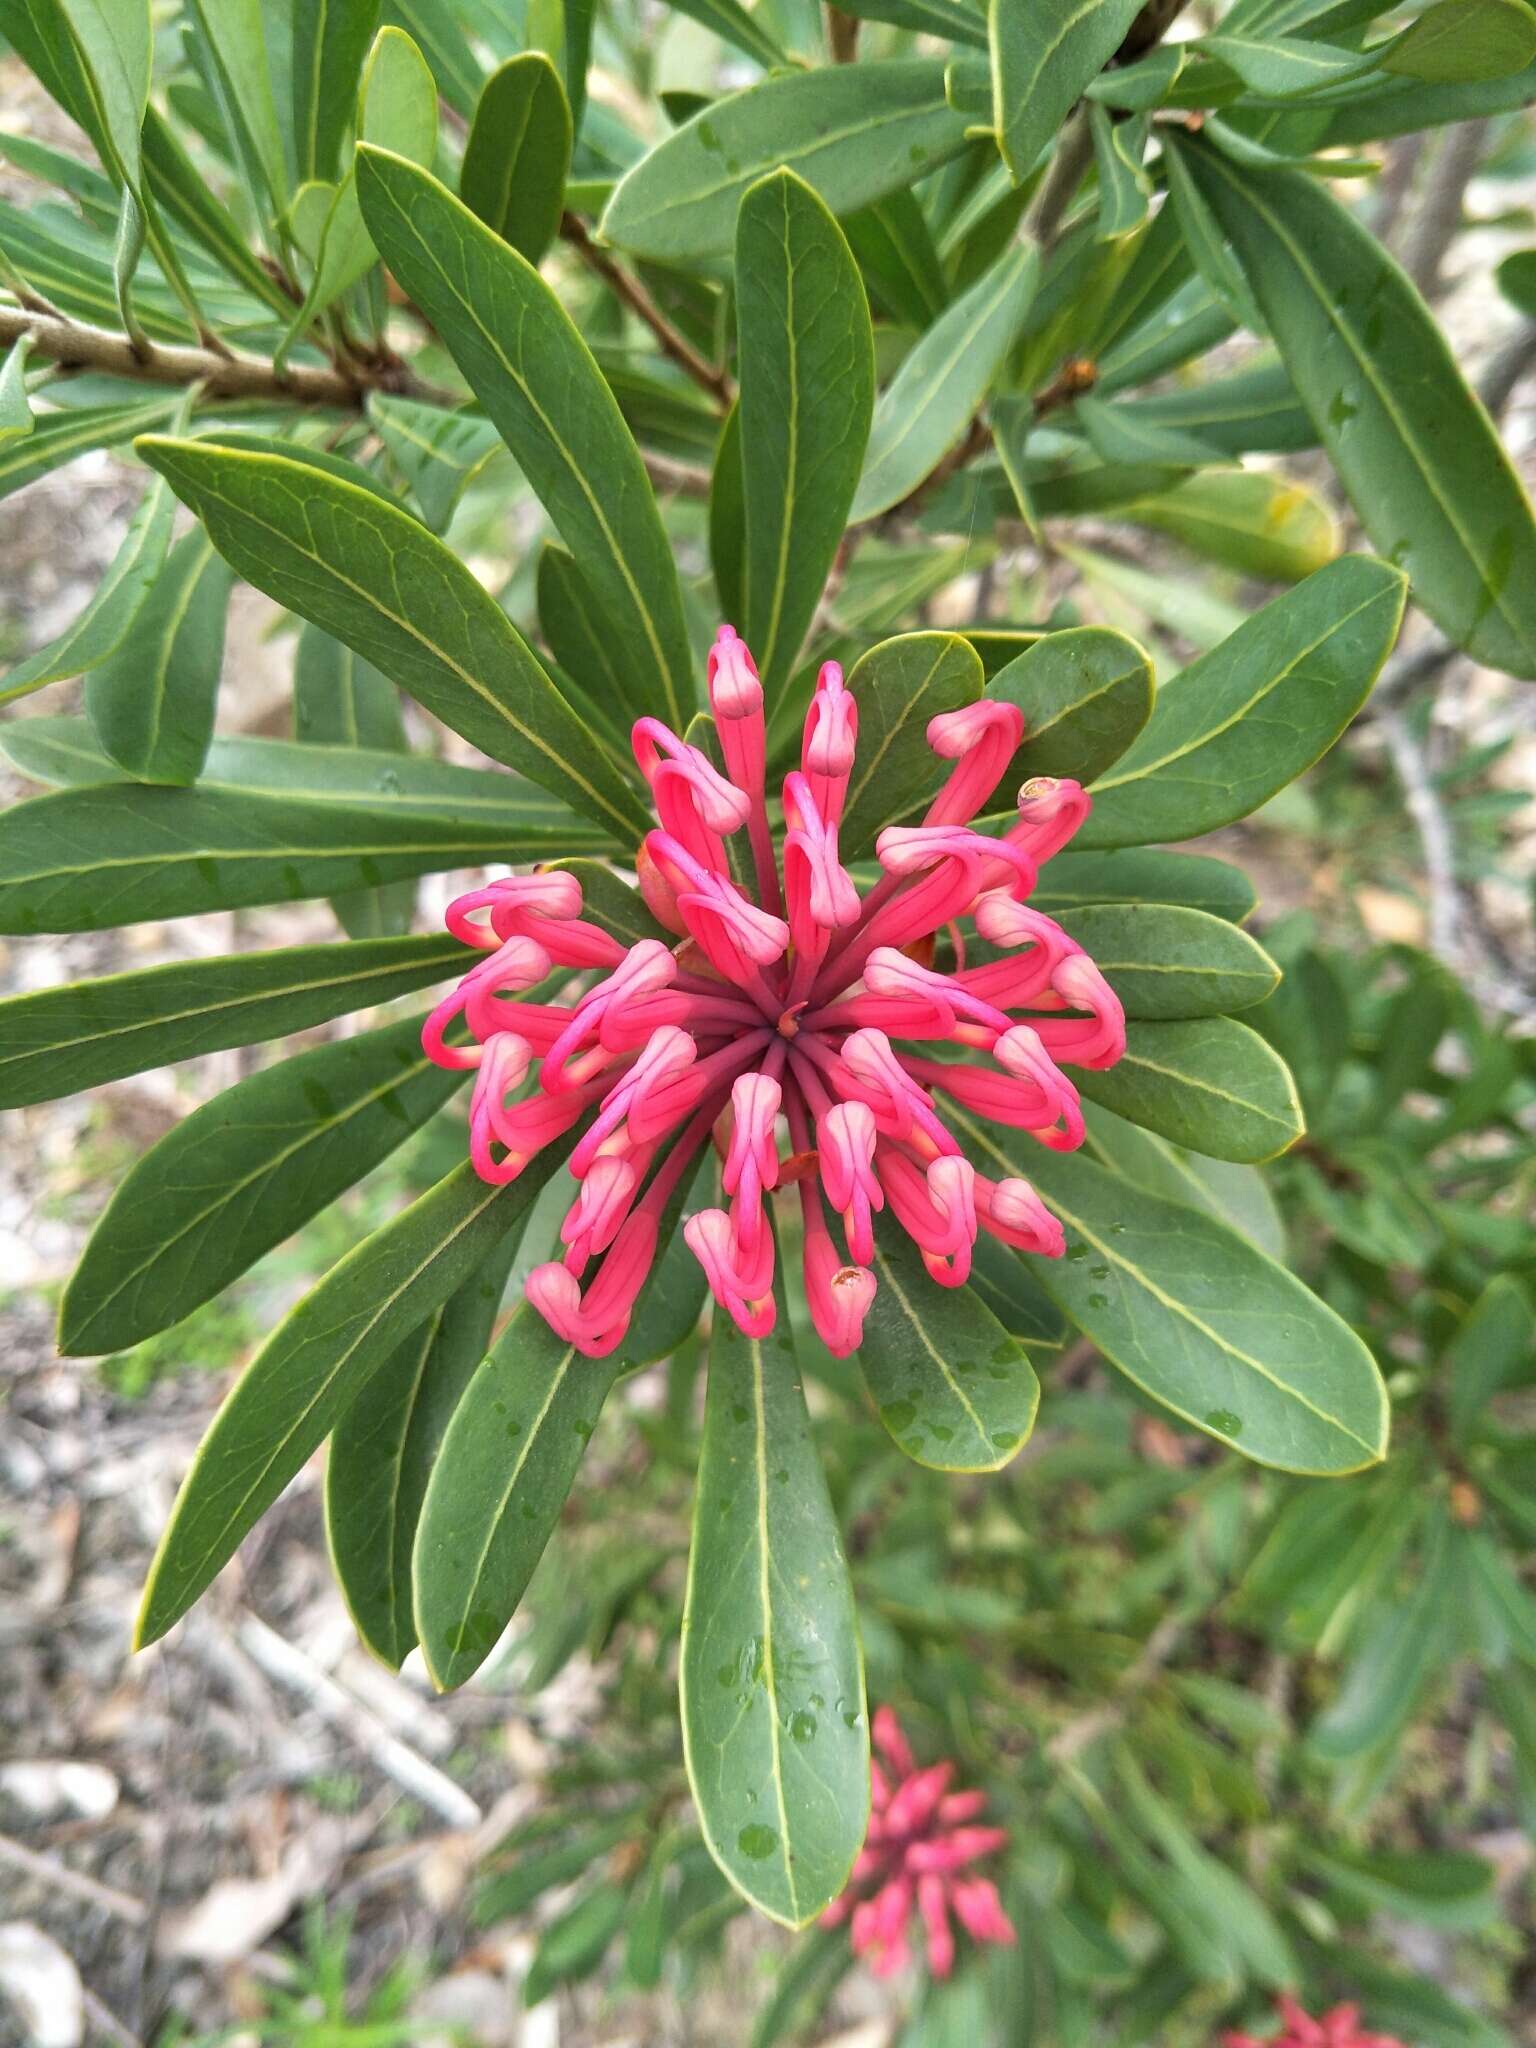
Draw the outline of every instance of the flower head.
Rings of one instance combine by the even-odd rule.
[[[832,1927],[849,1921],[851,1945],[880,1977],[904,1969],[910,1957],[908,1927],[915,1910],[922,1922],[930,1971],[938,1978],[949,1975],[956,1947],[951,1914],[976,1941],[1012,1944],[1017,1937],[991,1881],[968,1874],[972,1865],[1007,1845],[1004,1829],[974,1825],[986,1802],[981,1791],[949,1791],[955,1765],[945,1762],[920,1770],[893,1711],[883,1705],[873,1716],[872,1809],[868,1833],[845,1891],[822,1916],[821,1925]]]
[[[783,780],[781,840],[768,811],[763,691],[746,644],[726,625],[709,657],[708,684],[724,768],[652,717],[635,723],[632,747],[659,819],[636,856],[641,895],[664,935],[626,945],[583,917],[580,883],[561,871],[489,883],[449,907],[448,928],[484,955],[426,1022],[422,1043],[439,1065],[477,1070],[470,1120],[472,1162],[488,1182],[511,1181],[538,1151],[589,1120],[569,1159],[580,1188],[561,1232],[564,1256],[529,1275],[528,1297],[556,1330],[590,1356],[617,1348],[659,1250],[664,1217],[706,1144],[718,1145],[728,1206],[690,1216],[683,1231],[719,1305],[752,1335],[773,1327],[775,1242],[765,1198],[792,1185],[802,1208],[806,1297],[816,1330],[838,1356],[856,1349],[874,1294],[874,1215],[887,1210],[940,1285],[964,1284],[980,1229],[1021,1250],[1059,1257],[1063,1233],[1026,1178],[989,1179],[970,1164],[938,1107],[941,1097],[1060,1149],[1082,1142],[1079,1094],[1061,1066],[1107,1067],[1125,1050],[1123,1011],[1093,963],[1059,926],[1024,902],[1042,865],[1072,837],[1090,805],[1076,782],[1035,778],[1019,791],[1017,821],[998,836],[973,828],[1024,737],[1016,707],[983,701],[933,718],[926,738],[950,771],[920,824],[886,828],[876,843],[881,877],[861,895],[838,843],[857,749],[858,708],[835,662],[824,665],[807,715],[799,766]],[[550,1005],[523,998],[557,968],[594,977],[573,1000]],[[966,965],[966,924],[987,956]],[[457,1022],[470,1041],[448,1043]]]
[[[1283,2030],[1264,2041],[1243,2032],[1228,2032],[1222,2036],[1222,2048],[1406,2048],[1396,2037],[1360,2031],[1358,2004],[1341,2004],[1314,2020],[1290,1997],[1281,1993],[1276,2002]]]

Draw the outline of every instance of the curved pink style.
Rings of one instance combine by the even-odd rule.
[[[872,1720],[871,1821],[847,1888],[820,1918],[826,1928],[849,1922],[851,1945],[878,1977],[896,1974],[910,1962],[909,1926],[915,1910],[923,1929],[929,1969],[936,1978],[949,1975],[955,1956],[954,1919],[977,1942],[1012,1944],[1017,1938],[993,1882],[973,1874],[971,1866],[1006,1846],[1008,1836],[1002,1828],[975,1825],[987,1802],[982,1791],[950,1791],[955,1766],[948,1761],[920,1770],[893,1710],[882,1705]]]
[[[806,1297],[817,1332],[840,1357],[857,1348],[874,1296],[875,1215],[887,1212],[940,1285],[963,1285],[981,1229],[1020,1250],[1060,1257],[1063,1233],[1026,1178],[988,1179],[967,1162],[937,1103],[942,1096],[1059,1150],[1082,1142],[1082,1107],[1062,1064],[1103,1068],[1125,1050],[1124,1013],[1095,965],[1057,924],[1025,903],[1039,867],[1071,839],[1090,807],[1078,783],[1036,778],[1019,791],[1017,822],[999,836],[974,828],[1024,737],[1018,709],[984,700],[932,718],[926,738],[948,773],[921,822],[882,830],[876,848],[882,875],[862,896],[840,855],[839,836],[857,762],[858,706],[835,662],[824,665],[806,718],[799,764],[783,781],[780,842],[767,806],[764,698],[750,651],[723,625],[708,661],[708,685],[725,771],[654,718],[636,722],[632,745],[660,820],[636,856],[641,897],[664,934],[625,945],[582,917],[581,885],[562,870],[492,882],[450,905],[446,925],[481,957],[425,1022],[423,1047],[440,1066],[475,1069],[470,1156],[485,1180],[511,1181],[540,1149],[586,1121],[568,1163],[580,1189],[560,1233],[564,1256],[529,1275],[527,1296],[564,1338],[593,1357],[616,1349],[655,1261],[669,1210],[713,1138],[727,1204],[689,1217],[683,1231],[719,1305],[753,1336],[773,1328],[775,1240],[766,1209],[774,1189],[795,1185],[802,1211]],[[588,977],[580,993],[553,1004],[520,999],[559,970]],[[942,1955],[938,1896],[925,1876],[911,1895]],[[987,1906],[958,1886],[945,1895],[964,1926],[987,1924]]]

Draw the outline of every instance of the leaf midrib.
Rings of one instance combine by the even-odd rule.
[[[1331,294],[1299,245],[1269,207],[1242,186],[1212,152],[1202,152],[1201,161],[1216,170],[1264,220],[1313,289],[1323,316],[1347,345],[1363,377],[1392,424],[1444,520],[1461,547],[1479,585],[1504,620],[1517,644],[1527,644],[1527,636],[1521,622],[1507,605],[1506,587],[1492,588],[1482,576],[1474,544],[1439,486],[1436,466],[1426,461],[1387,385],[1374,372],[1369,352],[1361,347],[1353,327],[1338,314]],[[1496,436],[1490,436],[1512,482],[1519,488]]]
[[[529,385],[463,292],[459,289],[386,180],[378,180],[380,186],[402,223],[437,271],[444,286],[461,308],[534,414],[580,492],[607,545],[609,555],[626,588],[646,636],[674,724],[680,725],[684,719],[675,678],[663,647],[655,617],[615,535],[596,491]],[[570,339],[578,352],[586,349],[580,335],[572,325]],[[621,441],[628,431],[609,391],[609,398],[622,429]],[[636,452],[635,463],[648,495],[650,490]],[[594,362],[593,368],[604,393],[609,390]],[[562,318],[569,319],[555,301]],[[478,220],[476,226],[489,233]]]
[[[612,800],[587,781],[570,761],[519,718],[499,696],[403,614],[390,609],[377,594],[364,588],[317,552],[257,513],[220,492],[213,481],[200,479],[202,489],[237,518],[245,519],[312,564],[413,640],[430,657],[439,662],[519,736],[587,794],[588,798],[629,833],[634,829],[633,820],[615,806]],[[251,463],[276,459],[220,446],[217,453],[221,461]],[[603,745],[595,734],[583,731],[596,753],[603,754]],[[510,634],[514,630],[491,600],[487,599]],[[347,484],[359,499],[367,501],[371,494]],[[562,708],[578,726],[581,722],[574,711],[562,702]],[[384,534],[379,538],[394,560],[395,552]]]
[[[1163,1292],[1146,1272],[1088,1228],[1052,1192],[1048,1205],[1059,1218],[1081,1234],[1112,1266],[1117,1266],[1172,1314],[1185,1321],[1220,1350],[1251,1369],[1322,1422],[1365,1450],[1373,1463],[1380,1459],[1381,1451],[1345,1423],[1320,1408],[1304,1394],[1277,1377],[1264,1364],[1220,1334],[1183,1303]],[[965,1122],[973,1141],[1006,1168],[1014,1163],[967,1118],[958,1115],[955,1120]],[[1181,1415],[1187,1412],[1170,1403]]]
[[[85,1322],[71,1332],[73,1338],[83,1337],[128,1287],[134,1284],[192,1231],[204,1226],[257,1182],[271,1174],[311,1144],[333,1137],[339,1129],[389,1094],[424,1075],[434,1064],[425,1056],[370,1090],[321,1124],[308,1126],[303,1134],[235,1182],[225,1184],[217,1198],[169,1236],[158,1239],[149,1255],[128,1270],[112,1289],[98,1300]]]
[[[61,1054],[83,1044],[99,1044],[119,1036],[180,1023],[192,1018],[217,1015],[221,1010],[278,1001],[294,995],[365,983],[372,977],[386,977],[413,970],[412,963],[401,961],[298,982],[218,999],[100,1029],[84,1031],[72,1038],[54,1038],[14,1053],[0,1053],[0,1075],[11,1065],[48,1054]],[[441,979],[451,973],[455,956],[446,952],[442,961],[424,960],[415,965],[441,967]],[[138,979],[132,972],[90,984],[97,989],[112,981]],[[56,997],[60,991],[49,989],[23,1001]],[[7,1014],[9,1006],[0,1003],[0,1018]],[[424,976],[424,980],[439,978],[436,974]]]
[[[412,1268],[403,1280],[378,1303],[352,1341],[338,1354],[302,1408],[297,1413],[233,1510],[221,1517],[224,1530],[238,1522],[272,1470],[378,1323],[439,1259],[478,1221],[490,1204],[505,1192],[503,1186],[488,1187],[482,1200]],[[158,1557],[145,1593],[144,1611],[147,1617],[162,1566]],[[175,1512],[166,1530],[164,1560],[169,1564],[172,1544],[180,1518]],[[196,1472],[203,1457],[217,1446],[212,1436],[205,1443],[192,1472]],[[255,1374],[266,1353],[252,1363],[249,1373]],[[286,1326],[281,1325],[273,1340],[281,1336]],[[332,1274],[345,1271],[345,1263]],[[304,1300],[314,1301],[313,1293]]]
[[[1144,779],[1208,745],[1230,730],[1285,682],[1308,659],[1363,613],[1398,594],[1396,586],[1388,585],[1377,590],[1350,611],[1332,619],[1324,631],[1293,655],[1280,670],[1272,672],[1258,689],[1224,719],[1157,759],[1135,764],[1120,775],[1099,779],[1093,786],[1094,796]]]

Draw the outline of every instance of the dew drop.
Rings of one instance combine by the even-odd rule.
[[[897,1434],[911,1427],[917,1418],[914,1404],[907,1400],[898,1400],[881,1406],[880,1417],[892,1434]]]
[[[738,1832],[737,1847],[743,1855],[754,1861],[764,1861],[773,1854],[778,1845],[778,1837],[775,1831],[760,1823],[751,1823]]]
[[[793,1740],[803,1745],[813,1740],[817,1732],[818,1725],[816,1715],[807,1709],[800,1709],[790,1716],[788,1724],[789,1732]]]
[[[1243,1419],[1232,1411],[1225,1409],[1217,1409],[1207,1413],[1203,1419],[1206,1426],[1227,1436],[1234,1437],[1241,1433],[1243,1426]]]

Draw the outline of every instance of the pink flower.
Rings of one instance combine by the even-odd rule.
[[[1396,2037],[1360,2031],[1358,2004],[1341,2004],[1314,2020],[1290,1997],[1282,1993],[1276,2001],[1283,2031],[1264,2040],[1239,2032],[1226,2032],[1222,2037],[1222,2048],[1406,2048]]]
[[[884,1705],[873,1716],[872,1813],[868,1833],[845,1892],[822,1914],[821,1925],[831,1928],[849,1921],[851,1945],[879,1977],[898,1973],[910,1960],[908,1929],[914,1909],[922,1922],[930,1972],[945,1978],[953,1967],[955,1943],[951,1914],[976,1941],[1012,1944],[1017,1937],[991,1881],[966,1874],[970,1865],[1007,1845],[1004,1829],[974,1825],[986,1802],[980,1791],[948,1791],[955,1766],[947,1761],[920,1771],[893,1711]]]
[[[649,938],[627,947],[582,917],[581,886],[561,871],[489,883],[449,907],[448,929],[484,955],[426,1022],[422,1043],[438,1065],[477,1069],[470,1121],[472,1162],[487,1181],[504,1182],[592,1113],[568,1163],[581,1188],[561,1231],[564,1256],[529,1275],[527,1296],[558,1332],[593,1357],[617,1348],[657,1256],[665,1213],[712,1137],[722,1155],[725,1206],[689,1217],[683,1232],[719,1305],[752,1335],[773,1327],[775,1242],[764,1205],[775,1189],[795,1186],[803,1215],[805,1288],[814,1326],[838,1356],[856,1350],[875,1291],[873,1216],[887,1210],[941,1286],[965,1283],[979,1229],[1020,1250],[1060,1257],[1063,1233],[1026,1178],[987,1179],[964,1158],[937,1097],[1066,1149],[1084,1137],[1079,1098],[1061,1063],[1104,1068],[1125,1050],[1123,1011],[1096,967],[1060,927],[1025,903],[1039,868],[1071,838],[1090,808],[1078,783],[1036,778],[1019,791],[1017,822],[998,837],[972,828],[1024,737],[1016,707],[983,701],[931,719],[926,737],[950,771],[921,824],[887,828],[877,841],[881,878],[861,896],[841,858],[838,839],[857,747],[858,709],[835,662],[824,665],[805,723],[800,766],[784,780],[781,844],[767,810],[763,693],[749,650],[726,625],[709,657],[708,682],[725,771],[654,718],[635,723],[632,744],[659,818],[636,857],[642,897],[672,942]],[[559,969],[590,977],[575,999],[550,1005],[521,998]],[[966,966],[967,922],[989,957]],[[913,1902],[927,1914],[936,1895],[917,1886]],[[932,965],[939,936],[947,938],[946,968]],[[970,1057],[925,1056],[923,1044]]]

